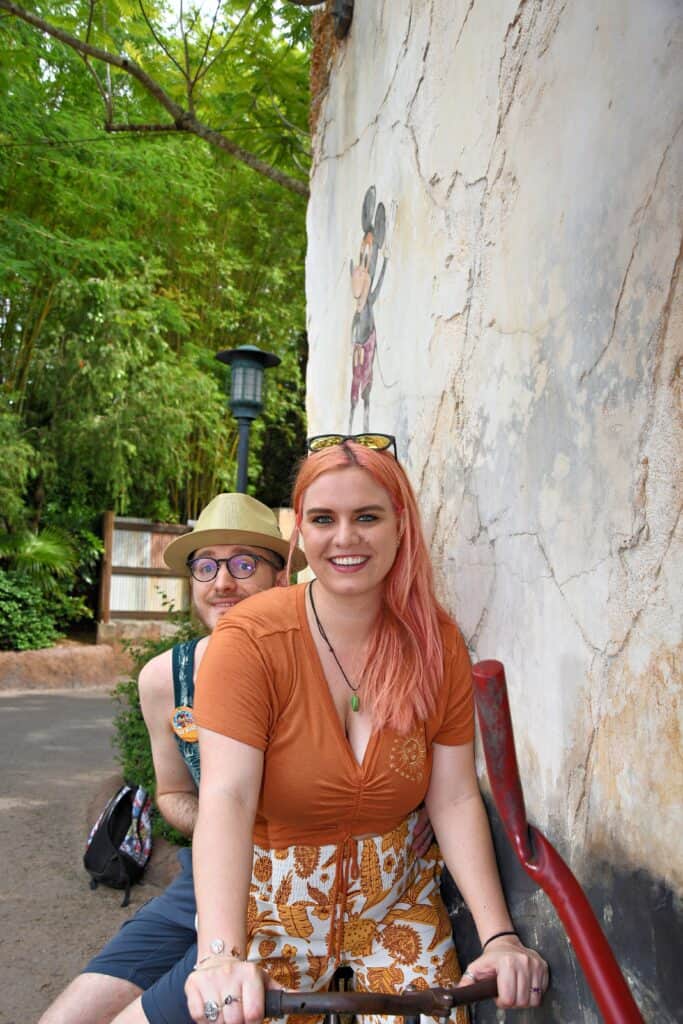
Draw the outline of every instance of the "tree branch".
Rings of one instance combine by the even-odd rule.
[[[182,75],[184,76],[183,68],[170,51],[163,41],[158,35],[147,13],[141,0],[138,5],[144,20],[152,36],[166,56]]]
[[[292,177],[264,162],[253,154],[198,120],[191,111],[186,110],[169,96],[162,87],[131,58],[110,53],[78,38],[9,0],[0,0],[0,9],[60,41],[82,56],[88,56],[118,68],[131,76],[172,116],[176,131],[185,131],[202,139],[211,145],[222,150],[263,176],[296,194],[308,197],[308,188],[305,182]]]
[[[203,51],[198,63],[196,72],[193,78],[193,85],[196,85],[199,79],[201,69],[206,59],[207,55],[213,36],[218,16],[221,9],[222,0],[217,0],[210,28],[208,32]],[[252,5],[250,1],[249,7]]]
[[[184,19],[183,0],[180,0],[180,7],[179,20],[185,63],[185,70],[183,74],[186,82],[186,93],[189,112],[195,114],[193,93],[194,83],[191,78],[188,40],[185,28]]]
[[[90,38],[94,14],[95,0],[89,0],[88,21],[86,33],[86,42],[90,42]]]
[[[270,99],[271,107],[279,121],[295,135],[307,138],[309,137],[305,131],[287,119],[280,111],[277,106],[277,100],[270,84],[268,82],[267,87]]]
[[[109,124],[113,117],[113,107],[112,98],[105,88],[100,79],[99,76],[86,55],[80,54],[88,71],[95,82],[96,86],[105,106],[105,125]]]
[[[109,133],[124,133],[128,132],[133,133],[176,133],[184,130],[173,123],[170,122],[165,124],[162,123],[158,124],[147,123],[137,124],[132,123],[124,124],[109,123],[105,125],[105,130]]]
[[[113,109],[112,98],[103,85],[97,72],[90,62],[86,55],[80,54],[85,66],[95,83],[98,91],[103,101],[105,108],[106,123],[110,123],[113,118]],[[85,42],[89,42],[91,34],[94,16],[95,0],[89,0],[88,19]]]
[[[194,81],[196,83],[203,78],[214,64],[223,54],[227,50],[231,43],[233,38],[251,10],[254,0],[250,1],[225,41],[202,70],[202,65],[208,51],[208,41],[207,47],[197,70]],[[213,34],[213,24],[211,30]]]

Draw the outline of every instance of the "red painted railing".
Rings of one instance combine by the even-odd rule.
[[[580,885],[562,858],[538,829],[528,824],[519,774],[503,665],[494,659],[477,663],[473,668],[475,700],[492,794],[507,834],[525,871],[548,896],[562,921],[606,1024],[643,1024],[643,1019],[601,927]]]

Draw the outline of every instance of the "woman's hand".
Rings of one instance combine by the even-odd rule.
[[[210,956],[187,977],[185,989],[190,1016],[198,1024],[217,1022],[223,1024],[255,1024],[263,1020],[264,1010],[265,990],[281,987],[262,970],[254,964],[222,956]]]
[[[526,948],[516,936],[505,936],[493,940],[487,944],[486,950],[465,969],[459,984],[463,985],[495,976],[497,980],[498,994],[496,1005],[502,1008],[538,1007],[549,984],[549,973],[547,964],[535,950]]]
[[[419,809],[414,831],[411,852],[414,857],[418,858],[423,856],[427,851],[434,841],[434,832],[425,806],[422,804]]]

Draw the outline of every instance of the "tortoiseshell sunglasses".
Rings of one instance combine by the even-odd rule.
[[[398,459],[395,436],[382,433],[362,433],[357,435],[325,434],[317,435],[307,439],[307,447],[309,452],[318,452],[330,447],[343,444],[347,440],[378,451],[384,451],[392,447],[394,456]]]

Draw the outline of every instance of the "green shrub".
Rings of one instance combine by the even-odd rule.
[[[75,622],[80,622],[93,618],[93,612],[88,606],[85,597],[66,593],[60,588],[50,595],[49,601],[56,628],[63,632]]]
[[[51,646],[60,636],[52,603],[38,582],[22,573],[0,568],[0,649],[21,651]]]
[[[49,646],[63,635],[62,630],[74,621],[93,617],[84,597],[71,594],[77,560],[77,554],[69,538],[62,529],[47,526],[39,532],[24,529],[13,532],[0,531],[0,573],[3,579],[0,601],[0,649],[19,650],[34,649]]]
[[[125,779],[146,787],[151,793],[155,793],[155,779],[150,740],[140,707],[137,678],[143,666],[152,658],[180,642],[203,635],[194,624],[187,613],[171,612],[171,620],[177,628],[175,635],[157,640],[146,640],[127,646],[134,663],[132,678],[117,685],[112,693],[119,707],[114,719],[115,736],[113,741],[116,753],[116,759],[120,764]],[[189,845],[188,839],[167,823],[159,813],[155,805],[153,816],[153,834],[165,838],[178,845]]]

